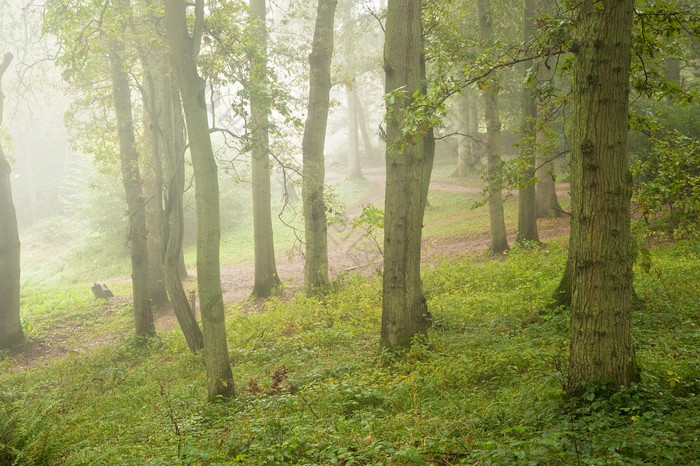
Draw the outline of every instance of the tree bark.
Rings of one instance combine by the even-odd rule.
[[[338,0],[319,0],[312,49],[309,59],[310,65],[310,88],[308,112],[302,143],[303,163],[302,195],[305,226],[305,290],[312,293],[328,284],[327,233],[326,207],[324,200],[324,180],[325,176],[324,155],[325,137],[329,106],[329,95],[331,86],[330,69],[333,46],[334,15]]]
[[[519,190],[518,228],[516,241],[521,243],[529,241],[539,243],[537,224],[537,211],[535,178],[535,145],[536,133],[535,128],[537,117],[537,103],[532,87],[526,83],[523,87],[522,91],[521,154],[524,160],[524,167],[520,174],[527,186]],[[525,0],[523,28],[523,42],[528,43],[532,39],[534,28],[535,6],[535,0]],[[522,67],[525,75],[533,62],[525,62]]]
[[[109,55],[115,112],[117,117],[122,179],[126,195],[129,219],[128,236],[132,270],[132,281],[134,316],[136,335],[149,336],[155,334],[155,329],[150,300],[147,235],[146,228],[145,201],[142,192],[142,182],[139,167],[139,156],[136,145],[132,113],[130,84],[122,56],[123,44],[120,37],[111,37],[109,41]]]
[[[418,133],[409,141],[403,137],[401,128],[405,110],[411,104],[415,91],[423,92],[424,63],[421,18],[421,3],[413,0],[390,0],[388,5],[384,54],[387,94],[403,89],[395,104],[387,107],[386,192],[385,198],[384,263],[381,341],[384,346],[394,348],[408,345],[415,334],[426,334],[429,323],[429,315],[420,277],[420,262],[422,225],[434,152],[434,146],[431,130],[425,137]]]
[[[0,220],[0,272],[0,349],[11,347],[23,341],[23,334],[20,317],[20,251],[21,247],[15,209],[11,189],[11,168],[0,144]],[[0,66],[0,83],[13,58],[12,54],[8,52],[4,56]],[[2,125],[4,96],[0,85],[0,125]]]
[[[250,0],[249,14],[253,25],[252,36],[256,42],[256,50],[250,57],[252,86],[250,100],[251,117],[252,161],[252,192],[254,227],[255,271],[255,280],[252,295],[256,297],[268,297],[282,284],[277,273],[275,259],[271,207],[268,116],[270,111],[269,106],[270,99],[267,83],[267,46],[266,23],[266,0]]]
[[[489,250],[493,253],[501,253],[509,249],[506,235],[502,194],[501,163],[501,125],[497,97],[499,90],[499,83],[493,80],[485,82],[485,87],[483,92],[485,109],[485,117],[487,125],[487,143],[488,165],[487,169],[488,183],[490,231],[491,242]],[[479,24],[480,35],[483,42],[491,43],[493,39],[492,13],[490,0],[478,0]]]
[[[572,272],[571,335],[568,385],[569,393],[575,395],[583,391],[582,383],[612,382],[623,385],[639,380],[632,334],[633,286],[633,263],[630,224],[630,203],[632,182],[627,153],[629,77],[631,56],[631,32],[634,4],[633,0],[600,3],[588,0],[579,7],[575,32],[572,140],[572,224],[577,226],[577,234],[571,237],[570,249]]]
[[[375,149],[372,144],[367,127],[367,119],[366,119],[362,103],[357,91],[357,83],[355,83],[355,90],[354,95],[360,133],[362,138],[365,157],[369,159],[374,159],[377,155]]]
[[[182,242],[184,231],[183,198],[185,179],[184,167],[185,131],[181,108],[180,100],[169,72],[169,66],[163,70],[163,84],[161,97],[163,112],[160,120],[164,136],[165,162],[166,199],[164,211],[164,220],[167,225],[164,236],[165,246],[163,257],[163,265],[165,284],[173,309],[190,351],[196,353],[204,348],[203,335],[183,287],[180,263],[182,256]]]
[[[196,61],[199,51],[204,23],[204,0],[196,0],[193,36],[188,32],[185,0],[168,0],[165,4],[166,32],[175,79],[180,91],[189,138],[195,181],[195,195],[197,215],[197,276],[204,341],[204,354],[209,401],[235,396],[235,388],[228,354],[223,301],[220,278],[220,263],[219,259],[220,233],[219,193],[217,171],[210,137],[205,99],[205,82],[198,73]]]

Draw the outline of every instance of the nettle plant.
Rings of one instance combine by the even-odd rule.
[[[672,232],[675,237],[696,237],[700,231],[698,220],[700,216],[700,141],[683,135],[673,130],[663,138],[654,139],[652,149],[645,159],[637,161],[631,168],[636,181],[634,188],[634,197],[638,204],[638,209],[647,222],[659,221],[661,227]]]

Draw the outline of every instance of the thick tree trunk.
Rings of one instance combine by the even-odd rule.
[[[250,0],[249,12],[253,26],[253,36],[257,42],[256,52],[251,55],[251,81],[253,87],[250,98],[251,117],[252,161],[252,192],[254,227],[255,271],[255,280],[252,295],[258,297],[267,297],[274,293],[281,283],[277,273],[275,259],[271,207],[269,143],[268,120],[270,98],[268,94],[267,73],[266,0]]]
[[[11,189],[11,168],[0,145],[0,220],[0,263],[0,350],[15,345],[23,340],[23,334],[20,317],[20,241],[16,216]],[[3,57],[0,67],[0,83],[13,58],[12,54],[8,52]],[[3,119],[4,96],[0,85],[0,126]]]
[[[583,391],[582,383],[610,382],[626,385],[639,379],[632,334],[633,286],[633,264],[630,225],[630,202],[632,182],[627,154],[629,75],[631,56],[631,34],[634,0],[623,0],[601,3],[588,0],[580,5],[575,33],[576,44],[574,65],[572,141],[572,223],[579,229],[569,245],[573,271],[572,282],[571,333],[568,388],[571,395]]]
[[[217,170],[210,137],[205,99],[205,81],[199,76],[196,61],[199,51],[204,19],[204,0],[196,0],[194,31],[193,36],[189,35],[185,0],[170,0],[165,3],[166,33],[175,79],[180,90],[188,133],[195,180],[195,193],[197,216],[197,276],[204,341],[204,355],[207,379],[209,401],[235,396],[235,388],[231,370],[227,346],[223,300],[221,288],[219,252],[220,244],[220,227],[219,194]]]
[[[302,143],[303,161],[302,195],[305,226],[305,288],[307,292],[314,292],[328,283],[327,232],[326,207],[324,200],[324,180],[325,176],[324,155],[325,139],[329,105],[329,95],[331,86],[330,67],[333,48],[333,38],[334,16],[337,0],[318,0],[317,16],[311,54],[309,58],[310,66],[310,88],[308,112]]]
[[[163,257],[164,280],[173,309],[190,351],[196,353],[204,348],[203,335],[182,284],[181,266],[182,256],[182,242],[184,231],[183,198],[185,179],[184,169],[185,129],[178,95],[168,71],[163,72],[163,84],[161,97],[162,107],[161,127],[164,135],[166,196],[164,219],[167,225],[164,236],[165,246]]]
[[[487,155],[488,197],[491,242],[489,250],[493,253],[501,253],[509,249],[506,235],[502,194],[501,160],[501,125],[497,97],[499,90],[499,84],[495,81],[490,81],[485,84],[484,95],[485,116],[487,127]],[[489,0],[478,0],[478,8],[480,20],[479,25],[481,39],[488,44],[492,41],[493,32],[491,4]]]
[[[136,334],[144,336],[153,335],[155,330],[150,300],[148,257],[145,206],[142,190],[142,184],[139,166],[139,156],[136,145],[132,113],[130,84],[122,57],[123,47],[120,38],[112,38],[109,42],[109,54],[115,111],[117,117],[122,179],[125,190],[129,216],[128,243],[130,250],[132,274],[133,303]]]
[[[429,315],[420,277],[420,263],[422,224],[432,166],[433,148],[432,132],[426,137],[418,135],[409,141],[402,137],[401,125],[404,118],[403,112],[410,104],[416,91],[422,91],[423,49],[421,22],[421,4],[412,0],[390,0],[388,5],[384,54],[386,77],[386,93],[404,89],[403,97],[387,110],[387,127],[385,220],[383,293],[381,337],[382,344],[390,348],[407,346],[415,334],[425,334],[429,325]]]
[[[536,133],[535,128],[537,117],[537,104],[535,95],[531,86],[525,83],[522,90],[521,153],[525,163],[525,167],[521,172],[521,176],[527,185],[519,190],[518,228],[516,241],[521,243],[526,241],[539,242],[537,227],[537,212],[535,178],[535,143]],[[535,0],[526,0],[524,11],[523,38],[524,43],[528,43],[532,37],[534,28]],[[525,62],[523,69],[525,75],[533,62]]]
[[[356,79],[353,77],[350,84],[346,88],[346,96],[348,107],[348,127],[349,133],[348,156],[348,179],[364,179],[361,169],[360,160],[358,129],[358,118],[356,88]]]

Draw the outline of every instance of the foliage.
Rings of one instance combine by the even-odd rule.
[[[649,259],[662,274],[647,274],[640,261],[635,289],[645,305],[635,316],[637,354],[644,371],[644,383],[617,392],[591,386],[582,402],[569,403],[562,394],[568,339],[568,317],[565,312],[548,310],[549,297],[565,262],[566,250],[558,246],[529,250],[515,246],[503,260],[472,259],[444,261],[424,273],[424,285],[434,324],[427,337],[419,338],[401,355],[378,352],[381,293],[380,280],[349,277],[325,296],[242,302],[230,309],[227,325],[234,371],[241,393],[237,400],[209,405],[204,403],[205,385],[201,356],[190,355],[178,331],[164,333],[146,347],[120,336],[120,344],[22,373],[2,372],[0,388],[4,401],[12,392],[11,421],[28,425],[45,413],[47,419],[13,444],[23,453],[23,463],[125,464],[523,464],[694,464],[700,407],[695,395],[700,387],[697,319],[700,245],[683,241],[651,249]],[[25,297],[38,309],[61,311],[47,316],[45,325],[68,319],[73,312],[102,314],[101,319],[113,319],[105,303],[89,304],[88,298],[50,299],[51,291],[27,288]],[[40,449],[43,439],[51,440],[50,448]]]
[[[693,237],[698,235],[698,220],[700,216],[700,144],[697,139],[687,137],[673,130],[664,138],[654,138],[651,151],[645,159],[636,161],[633,167],[633,173],[637,180],[634,191],[639,210],[647,221],[652,221],[663,214],[665,228],[677,237]]]
[[[383,256],[383,250],[379,243],[377,235],[384,229],[384,211],[379,209],[372,204],[361,204],[361,214],[352,219],[352,229],[360,228],[370,237],[379,251]]]

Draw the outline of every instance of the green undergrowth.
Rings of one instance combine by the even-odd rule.
[[[231,308],[227,323],[229,350],[238,392],[235,400],[206,405],[203,358],[188,353],[178,330],[162,334],[145,345],[131,339],[37,369],[0,376],[0,464],[356,464],[515,464],[532,465],[696,464],[700,413],[696,395],[700,386],[698,312],[700,308],[700,246],[681,241],[651,250],[653,268],[637,267],[636,290],[646,306],[634,316],[637,353],[644,382],[617,392],[592,387],[580,402],[569,402],[563,396],[568,350],[568,314],[564,309],[550,310],[549,297],[562,271],[567,252],[557,245],[531,251],[516,247],[500,261],[483,256],[472,260],[446,261],[425,269],[424,286],[434,324],[426,337],[416,338],[409,349],[399,356],[379,351],[378,340],[381,312],[381,280],[350,277],[337,281],[326,296],[239,303]],[[26,296],[37,301],[36,308],[55,308],[42,325],[65,318],[88,319],[105,307],[78,296],[48,305],[48,296]]]

